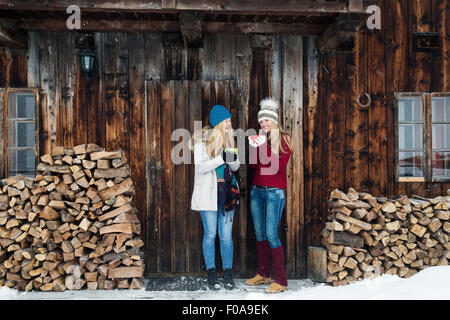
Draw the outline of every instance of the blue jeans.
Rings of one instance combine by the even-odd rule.
[[[271,248],[279,248],[282,244],[278,236],[278,231],[281,218],[285,203],[285,194],[284,189],[267,187],[259,188],[256,186],[252,186],[250,194],[250,204],[256,239],[258,241],[268,241]]]
[[[232,269],[233,259],[233,250],[232,227],[234,215],[234,210],[229,211],[222,215],[222,206],[220,201],[218,201],[218,211],[200,211],[204,231],[202,244],[203,250],[203,254],[207,270],[215,268],[215,244],[217,229],[219,230],[220,247],[223,269]]]

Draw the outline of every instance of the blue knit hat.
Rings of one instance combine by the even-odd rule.
[[[232,117],[231,113],[222,105],[214,105],[211,110],[210,113],[209,118],[211,126],[214,127],[223,121],[227,119]]]

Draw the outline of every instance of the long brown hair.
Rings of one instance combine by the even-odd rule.
[[[270,133],[268,136],[268,141],[270,141],[271,149],[271,153],[278,156],[280,149],[282,153],[286,153],[288,151],[286,150],[285,150],[281,141],[285,140],[284,141],[292,153],[294,150],[292,143],[292,139],[290,134],[282,128],[276,123],[270,120],[268,120],[272,122]],[[280,138],[281,135],[281,140]]]
[[[233,135],[233,131],[231,128],[227,133],[225,130],[225,120],[212,128],[208,125],[202,128],[201,132],[196,134],[190,139],[189,144],[190,149],[193,150],[194,148],[194,144],[198,142],[205,141],[206,143],[206,153],[212,158],[216,157],[226,148],[234,148],[235,144]]]

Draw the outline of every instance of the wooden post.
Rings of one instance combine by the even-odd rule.
[[[325,248],[319,247],[313,247],[309,246],[308,249],[308,278],[316,282],[326,282],[327,278],[327,252]]]

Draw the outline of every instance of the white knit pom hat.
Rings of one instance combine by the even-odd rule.
[[[271,98],[265,98],[260,102],[260,106],[261,108],[258,114],[258,122],[259,122],[264,119],[267,119],[272,121],[278,124],[278,115],[279,105],[278,101],[275,100]]]

